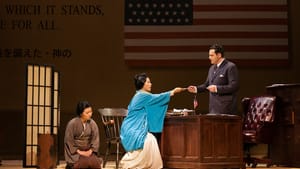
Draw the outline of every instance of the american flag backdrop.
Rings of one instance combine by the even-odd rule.
[[[143,66],[198,65],[209,65],[208,56],[208,49],[211,44],[218,43],[223,45],[225,49],[225,57],[235,62],[241,66],[277,66],[288,65],[289,61],[288,34],[288,0],[125,0],[124,9],[124,59],[130,65]]]

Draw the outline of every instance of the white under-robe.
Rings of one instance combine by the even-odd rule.
[[[123,156],[120,162],[120,166],[124,169],[159,169],[163,168],[163,164],[158,144],[156,139],[151,133],[147,133],[146,139],[145,140],[143,149],[133,150],[135,151],[128,152]]]

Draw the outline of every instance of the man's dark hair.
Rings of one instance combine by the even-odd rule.
[[[139,73],[141,74],[136,74],[134,78],[134,82],[136,90],[140,90],[144,85],[144,84],[146,81],[147,77],[146,73]]]
[[[214,49],[216,54],[219,53],[221,53],[222,57],[224,57],[224,49],[222,45],[218,44],[214,44],[210,46],[209,49],[210,51],[210,49]]]
[[[79,117],[83,112],[85,108],[91,107],[91,104],[87,101],[79,101],[77,105],[76,112],[76,113]]]

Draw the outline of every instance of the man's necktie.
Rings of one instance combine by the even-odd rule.
[[[217,71],[218,67],[216,64],[214,67],[214,73],[213,71],[214,75]]]

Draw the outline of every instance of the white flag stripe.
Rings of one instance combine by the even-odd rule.
[[[217,4],[226,5],[246,5],[244,4],[251,5],[269,5],[267,4],[274,5],[285,5],[287,2],[287,0],[237,0],[239,1],[235,0],[193,0],[194,5],[195,4],[208,5],[219,5]]]
[[[223,39],[217,38],[219,39],[155,39],[157,40],[149,39],[126,39],[125,42],[126,46],[191,46],[204,45],[218,43],[225,45],[223,46],[230,45],[237,45],[235,44],[244,45],[285,45],[289,42],[288,41],[287,39],[254,39],[248,40],[250,39]]]
[[[125,59],[130,60],[166,60],[164,59],[170,60],[174,59],[175,60],[182,59],[186,60],[191,59],[207,59],[208,61],[208,52],[193,52],[185,53],[178,52],[174,53],[170,52],[171,53],[126,53],[125,55]],[[246,59],[244,60],[253,59],[286,59],[287,52],[246,52],[248,53],[242,52],[225,52],[225,57],[229,59],[242,59],[240,60]]]
[[[155,26],[125,26],[124,31],[129,33],[132,32],[184,32],[285,32],[289,31],[287,25],[275,25],[277,26],[271,25],[260,25],[262,26],[252,25],[205,25],[191,26],[193,25],[187,26],[157,26],[153,25]]]
[[[286,19],[287,17],[287,12],[231,12],[233,11],[225,12],[209,12],[206,11],[202,12],[195,12],[194,14],[194,18],[197,19],[236,19],[236,18],[245,19],[249,18],[249,19],[253,18],[260,19],[270,19],[274,18],[279,19]]]

